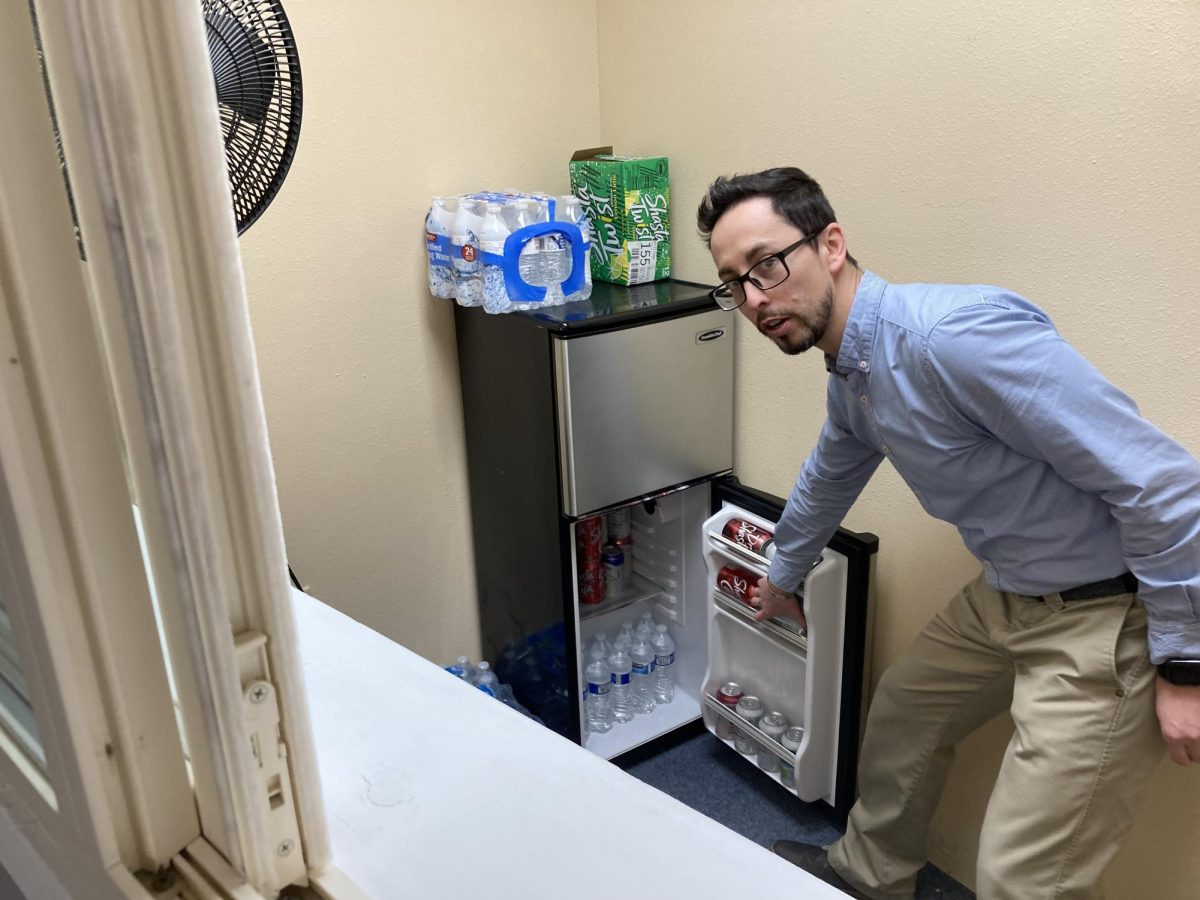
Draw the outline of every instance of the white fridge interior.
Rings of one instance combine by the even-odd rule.
[[[710,511],[710,484],[706,482],[656,498],[651,502],[632,505],[633,573],[631,591],[593,606],[575,602],[580,661],[586,659],[586,649],[601,631],[612,641],[625,621],[635,622],[648,610],[659,624],[666,624],[676,647],[675,694],[672,703],[658,706],[652,714],[640,716],[603,734],[585,734],[584,747],[609,760],[700,717],[708,653],[708,627],[703,609],[706,568],[699,536]],[[574,583],[578,584],[576,567]]]

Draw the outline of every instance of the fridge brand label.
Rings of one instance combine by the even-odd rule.
[[[717,340],[724,336],[727,331],[723,328],[711,329],[698,333],[695,341],[699,344]]]

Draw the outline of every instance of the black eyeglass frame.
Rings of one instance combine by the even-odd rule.
[[[803,245],[817,240],[825,229],[822,228],[777,252],[766,256],[759,260],[742,275],[724,282],[709,291],[709,297],[723,309],[733,311],[745,303],[746,295],[744,288],[745,282],[750,281],[760,290],[769,290],[781,284],[790,277],[790,270],[784,258]],[[777,259],[783,268],[783,278],[769,286],[764,286],[751,277],[751,273],[766,261],[772,259]],[[734,292],[736,286],[742,286],[741,299],[730,305],[725,304],[736,299]]]

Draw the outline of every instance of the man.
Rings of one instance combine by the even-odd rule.
[[[701,204],[698,219],[723,283],[712,294],[723,308],[736,309],[787,354],[822,350],[828,372],[827,420],[788,500],[775,534],[777,554],[760,588],[758,617],[802,617],[795,592],[801,577],[885,456],[932,515],[955,524],[984,570],[928,625],[909,652],[882,677],[869,712],[859,774],[859,795],[843,838],[828,850],[780,840],[774,851],[859,898],[912,897],[917,873],[926,860],[927,833],[958,740],[1007,708],[1016,724],[984,819],[976,885],[981,900],[1097,897],[1097,881],[1127,832],[1143,785],[1166,751],[1180,765],[1200,761],[1200,463],[1139,415],[1135,406],[1062,339],[1045,313],[1021,297],[991,286],[895,285],[859,268],[820,185],[795,167],[715,180]]]

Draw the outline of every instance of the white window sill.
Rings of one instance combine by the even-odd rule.
[[[631,893],[697,898],[792,896],[832,900],[846,896],[728,829],[448,675],[441,668],[301,592],[292,593],[335,864],[372,898],[488,896],[490,900],[527,900],[568,896],[576,900],[605,900]]]

